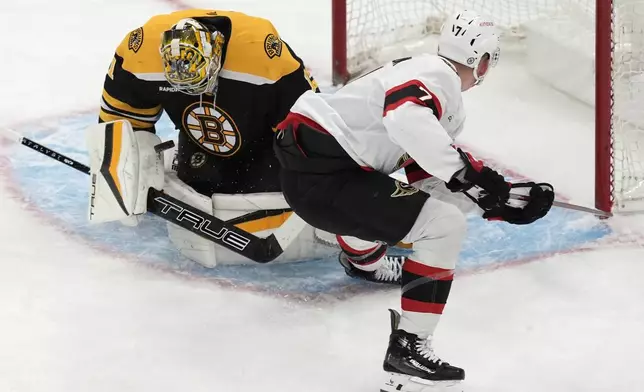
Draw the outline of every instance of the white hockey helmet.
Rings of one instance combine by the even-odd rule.
[[[489,68],[495,66],[498,61],[500,54],[499,42],[500,38],[500,32],[491,19],[472,11],[464,10],[448,18],[441,28],[438,46],[438,55],[458,63],[472,68],[477,85],[481,83]],[[480,76],[478,72],[478,67],[485,54],[488,54],[490,59],[489,66]]]

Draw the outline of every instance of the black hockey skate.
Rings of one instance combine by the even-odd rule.
[[[351,277],[378,283],[397,285],[401,285],[402,267],[405,258],[402,256],[384,256],[384,263],[379,268],[374,271],[365,271],[355,267],[348,259],[348,255],[342,250],[339,255],[339,262],[344,268],[347,275]]]
[[[444,391],[462,391],[460,381],[464,380],[465,374],[463,369],[452,366],[448,363],[441,360],[435,355],[431,345],[431,340],[421,339],[417,335],[398,329],[401,314],[391,309],[391,331],[389,344],[383,365],[383,369],[389,373],[387,380],[381,388],[381,392],[401,392],[412,391],[417,392]]]

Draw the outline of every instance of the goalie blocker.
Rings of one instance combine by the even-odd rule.
[[[86,133],[86,140],[90,159],[91,183],[88,217],[89,221],[95,223],[114,221],[133,223],[133,219],[147,211],[147,196],[150,188],[162,190],[164,182],[164,165],[163,154],[156,153],[155,146],[161,143],[161,139],[155,134],[148,132],[135,132],[128,120],[120,120],[112,122],[99,124],[89,127]]]

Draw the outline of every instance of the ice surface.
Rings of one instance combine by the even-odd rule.
[[[382,375],[380,368],[388,333],[387,307],[398,307],[398,290],[366,290],[324,301],[241,290],[245,282],[230,277],[228,286],[152,265],[145,249],[127,250],[97,242],[78,229],[84,208],[73,205],[80,175],[26,151],[3,145],[0,187],[0,392],[225,391],[336,392],[377,391]],[[610,221],[609,228],[595,220],[559,212],[544,222],[537,234],[517,229],[508,245],[488,250],[482,244],[509,235],[500,224],[479,228],[478,244],[465,244],[473,253],[464,259],[436,337],[437,353],[467,370],[467,391],[642,391],[644,384],[638,372],[644,360],[644,284],[644,252],[641,247],[644,225],[641,217],[622,217]],[[155,13],[170,11],[178,2],[83,0],[1,2],[0,7],[0,32],[6,37],[0,69],[0,126],[12,125],[38,136],[44,142],[61,147],[71,136],[50,132],[73,112],[97,108],[104,73],[115,47],[126,33]],[[462,141],[483,154],[528,177],[552,182],[560,193],[579,203],[592,203],[592,111],[538,84],[521,70],[520,60],[507,55],[482,86],[465,95],[469,121]],[[327,1],[217,1],[218,7],[265,15],[273,20],[281,34],[327,87],[330,73],[330,8]],[[520,237],[523,244],[552,244],[575,232],[596,233],[597,242],[582,241],[551,249],[554,255],[501,268],[477,268],[508,254]],[[64,145],[76,157],[83,159],[82,140]],[[67,195],[68,211],[53,202],[51,195]],[[198,0],[195,6],[213,6],[212,2]],[[162,239],[154,250],[164,252]],[[319,283],[321,276],[309,276]]]

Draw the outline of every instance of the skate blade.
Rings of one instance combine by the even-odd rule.
[[[412,376],[389,372],[383,386],[381,387],[380,392],[460,392],[464,392],[464,387],[461,381],[457,380],[441,381],[432,381]]]

